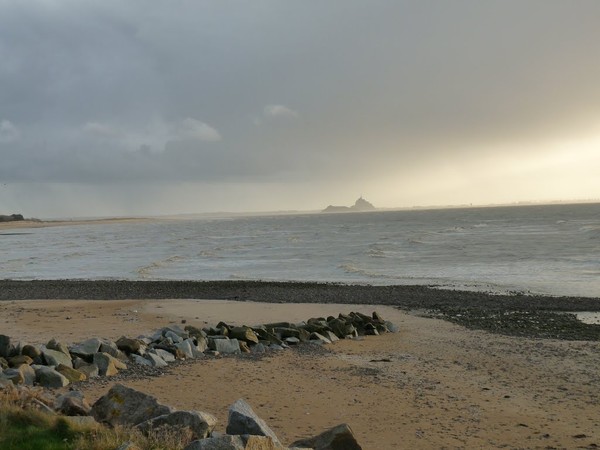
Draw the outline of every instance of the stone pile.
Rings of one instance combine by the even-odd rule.
[[[217,419],[210,413],[194,410],[178,410],[160,403],[155,397],[117,383],[91,406],[80,391],[69,391],[56,397],[48,396],[51,391],[23,386],[7,385],[3,387],[0,382],[0,392],[4,389],[11,390],[24,400],[21,407],[38,409],[50,414],[59,415],[67,422],[77,425],[134,428],[145,434],[152,433],[156,436],[176,434],[187,450],[357,450],[361,448],[348,424],[341,424],[313,437],[298,440],[288,446],[284,445],[264,420],[259,417],[245,400],[240,399],[230,406],[225,433],[216,432]],[[141,450],[131,442],[125,442],[116,450]]]
[[[39,385],[50,388],[59,388],[91,378],[115,375],[132,364],[161,368],[176,360],[200,358],[222,354],[257,353],[284,349],[302,343],[329,344],[340,339],[354,338],[365,335],[376,335],[387,332],[397,332],[398,328],[375,312],[371,316],[355,312],[345,315],[340,313],[337,317],[313,318],[301,323],[280,322],[253,326],[235,326],[220,322],[214,327],[197,328],[188,324],[184,328],[176,324],[159,329],[151,335],[132,338],[123,336],[115,342],[107,339],[91,338],[73,346],[68,346],[54,339],[39,347],[12,341],[8,336],[0,335],[0,381],[8,380],[17,385]]]

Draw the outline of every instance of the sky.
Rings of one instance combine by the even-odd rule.
[[[107,0],[0,0],[0,214],[17,213],[39,218],[60,217],[152,215],[222,211],[314,210],[331,205],[350,205],[361,195],[378,207],[501,203],[505,202],[600,199],[600,1],[440,0],[305,0],[301,1]]]

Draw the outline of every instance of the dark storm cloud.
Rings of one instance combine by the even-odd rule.
[[[586,125],[600,118],[600,60],[596,57],[600,35],[600,3],[593,1],[462,1],[452,2],[394,1],[212,2],[179,0],[174,2],[60,1],[43,0],[23,2],[0,1],[0,179],[15,181],[62,182],[174,181],[324,179],[334,173],[358,170],[389,171],[397,162],[404,162],[403,171],[444,158],[465,158],[497,143],[524,142]]]

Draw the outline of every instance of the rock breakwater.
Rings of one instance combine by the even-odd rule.
[[[280,322],[263,324],[255,326],[235,325],[220,322],[215,326],[199,328],[192,325],[172,324],[162,328],[147,336],[130,337],[124,336],[115,341],[94,337],[73,345],[66,345],[54,339],[39,347],[14,341],[8,336],[0,335],[0,389],[28,389],[34,385],[52,389],[98,377],[110,377],[135,367],[162,368],[178,360],[199,359],[232,354],[277,352],[299,345],[328,345],[338,340],[398,331],[397,327],[376,312],[371,315],[352,312],[335,316],[312,318],[300,323]],[[141,392],[116,384],[91,407],[78,390],[59,396],[48,409],[67,416],[80,416],[111,426],[119,425],[135,427],[142,432],[159,429],[179,430],[184,428],[191,440],[185,450],[204,449],[287,449],[263,420],[259,418],[245,401],[240,398],[230,409],[226,434],[213,433],[217,421],[211,414],[200,411],[179,411],[159,403],[156,399]],[[320,435],[294,442],[290,448],[341,449],[361,449],[349,426],[342,424]]]

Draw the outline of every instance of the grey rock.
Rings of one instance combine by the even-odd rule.
[[[46,345],[47,350],[48,349],[53,350],[61,352],[66,355],[70,358],[70,355],[68,347],[64,344],[58,341],[54,338],[52,338]]]
[[[88,379],[92,378],[96,378],[100,376],[100,372],[98,366],[95,364],[83,364],[85,365],[81,365],[76,369],[78,370],[84,374],[85,374]]]
[[[209,348],[223,354],[236,354],[241,352],[238,340],[236,339],[215,339],[211,336],[209,339]]]
[[[111,376],[117,374],[119,369],[127,369],[127,367],[124,363],[108,354],[104,353],[96,353],[93,357],[93,363],[99,368],[99,372],[100,376]]]
[[[11,344],[10,338],[9,336],[0,334],[0,357],[2,357],[6,358],[10,356]]]
[[[97,421],[114,425],[137,425],[148,420],[173,412],[172,408],[165,405],[160,404],[155,397],[146,394],[119,384],[115,384],[106,395],[102,396],[92,407],[91,414]]]
[[[166,428],[173,431],[187,429],[191,430],[193,439],[204,439],[210,435],[217,423],[217,419],[210,414],[198,411],[174,411],[172,413],[156,417],[141,423],[136,427],[143,432]]]
[[[186,339],[186,340],[175,344],[175,347],[181,351],[185,356],[187,358],[194,358],[194,353],[192,349],[193,343],[190,339]]]
[[[171,353],[165,350],[156,348],[158,349],[153,349],[148,352],[150,354],[154,354],[158,356],[166,362],[174,362],[175,360],[175,356]]]
[[[332,342],[331,340],[317,332],[313,332],[312,334],[311,332],[310,338],[311,342],[318,342],[324,344],[331,344]]]
[[[10,367],[18,367],[24,364],[29,365],[31,365],[33,362],[32,358],[26,355],[17,355],[19,356],[15,356],[8,358],[8,363]]]
[[[300,343],[300,339],[296,337],[288,337],[284,339],[284,342],[288,344],[289,345],[297,345]]]
[[[41,356],[41,351],[36,347],[32,345],[28,344],[24,345],[21,351],[21,354],[24,355],[28,356],[33,359],[35,360],[37,358]]]
[[[139,340],[126,337],[122,335],[116,342],[117,348],[127,354],[135,353],[140,354],[142,349],[145,345]]]
[[[273,431],[268,426],[253,410],[249,404],[242,399],[238,399],[229,409],[228,423],[226,429],[226,433],[232,435],[242,435],[246,434],[251,435],[267,436],[273,439],[276,444],[281,444]]]
[[[170,331],[174,333],[183,339],[186,339],[190,337],[187,331],[186,331],[176,324],[171,324],[170,326],[164,327],[162,331],[164,336],[168,331]]]
[[[95,428],[100,426],[93,417],[87,416],[73,416],[63,415],[61,418],[68,422],[70,424],[74,426],[84,426],[88,428],[91,427]],[[137,450],[142,450],[140,449],[136,447]]]
[[[100,347],[98,351],[103,353],[107,353],[115,358],[122,360],[126,360],[126,355],[117,347],[116,343],[112,341],[107,339],[102,339]]]
[[[396,333],[400,331],[400,328],[396,325],[393,323],[389,321],[385,321],[385,325],[388,331],[394,333]]]
[[[65,416],[88,416],[91,410],[91,407],[85,398],[82,392],[78,391],[70,391],[57,397],[54,403],[54,410]]]
[[[229,335],[230,338],[234,338],[240,340],[250,343],[257,344],[259,343],[259,339],[257,335],[252,328],[245,326],[239,327],[234,327],[230,330]]]
[[[25,384],[25,377],[22,371],[17,368],[8,368],[3,371],[2,376],[3,378],[11,381],[15,385],[20,385]]]
[[[165,338],[169,338],[171,339],[173,343],[179,343],[183,341],[184,340],[182,337],[170,330],[167,330],[164,335]]]
[[[57,371],[49,367],[43,366],[36,366],[35,372],[36,374],[36,380],[41,386],[51,388],[59,388],[67,386],[70,382],[66,377]]]
[[[42,346],[41,350],[43,358],[47,365],[56,366],[60,364],[70,367],[72,367],[72,361],[70,356],[61,351],[50,349],[44,346]]]
[[[308,447],[317,450],[362,450],[350,428],[347,424],[341,424],[320,434],[312,438],[297,441],[290,445],[292,447]]]
[[[140,355],[134,354],[130,354],[131,358],[133,362],[139,365],[152,366],[152,364],[150,360]]]
[[[98,352],[100,348],[101,344],[100,340],[96,338],[92,338],[84,341],[79,344],[75,345],[70,348],[70,354],[78,356],[84,358],[90,358],[93,354]]]
[[[150,360],[152,368],[153,367],[164,367],[168,365],[167,363],[164,359],[157,355],[152,353],[147,353],[146,356],[147,359]]]
[[[260,343],[258,343],[250,348],[252,353],[264,353],[266,352],[266,348],[264,344]]]

